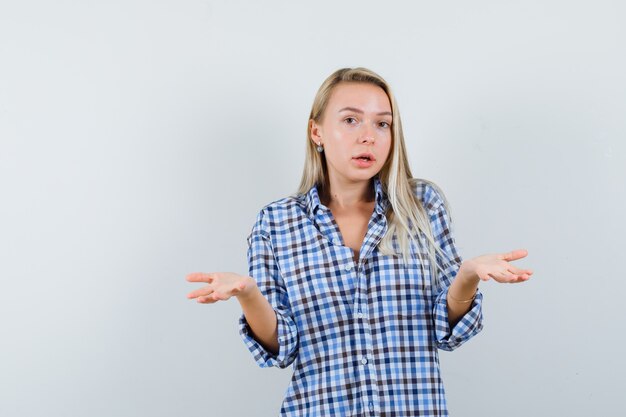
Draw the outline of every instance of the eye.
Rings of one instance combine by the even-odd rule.
[[[347,117],[344,121],[348,123],[348,124],[352,124],[356,123],[356,119],[353,117]]]
[[[387,122],[383,121],[384,122],[380,122],[379,125],[384,128],[387,128],[391,125]]]

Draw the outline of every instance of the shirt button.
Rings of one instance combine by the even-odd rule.
[[[345,266],[345,271],[349,272],[350,271],[352,270],[352,265],[349,264]]]
[[[369,408],[370,412],[374,412],[374,405],[371,401],[369,404]]]
[[[362,357],[361,362],[364,365],[366,365],[368,361],[366,357]]]
[[[357,313],[357,317],[359,318],[363,318],[364,314],[360,311]]]

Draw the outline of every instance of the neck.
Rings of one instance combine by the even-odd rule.
[[[375,200],[375,193],[373,183],[374,179],[354,182],[348,182],[330,177],[329,180],[329,190],[324,196],[323,203],[330,208],[347,209],[370,203]]]

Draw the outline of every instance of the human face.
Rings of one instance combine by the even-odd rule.
[[[316,145],[320,141],[324,149],[329,175],[331,180],[338,180],[342,182],[358,182],[370,179],[381,170],[389,154],[392,138],[392,114],[389,98],[382,88],[369,83],[341,83],[334,88],[322,118],[321,123],[311,122],[311,136]],[[369,155],[369,160],[359,159],[360,155]]]

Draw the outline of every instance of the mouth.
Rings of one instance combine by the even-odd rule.
[[[369,161],[373,162],[377,160],[376,159],[373,154],[369,153],[363,153],[353,157],[352,159],[355,159],[365,161]]]

